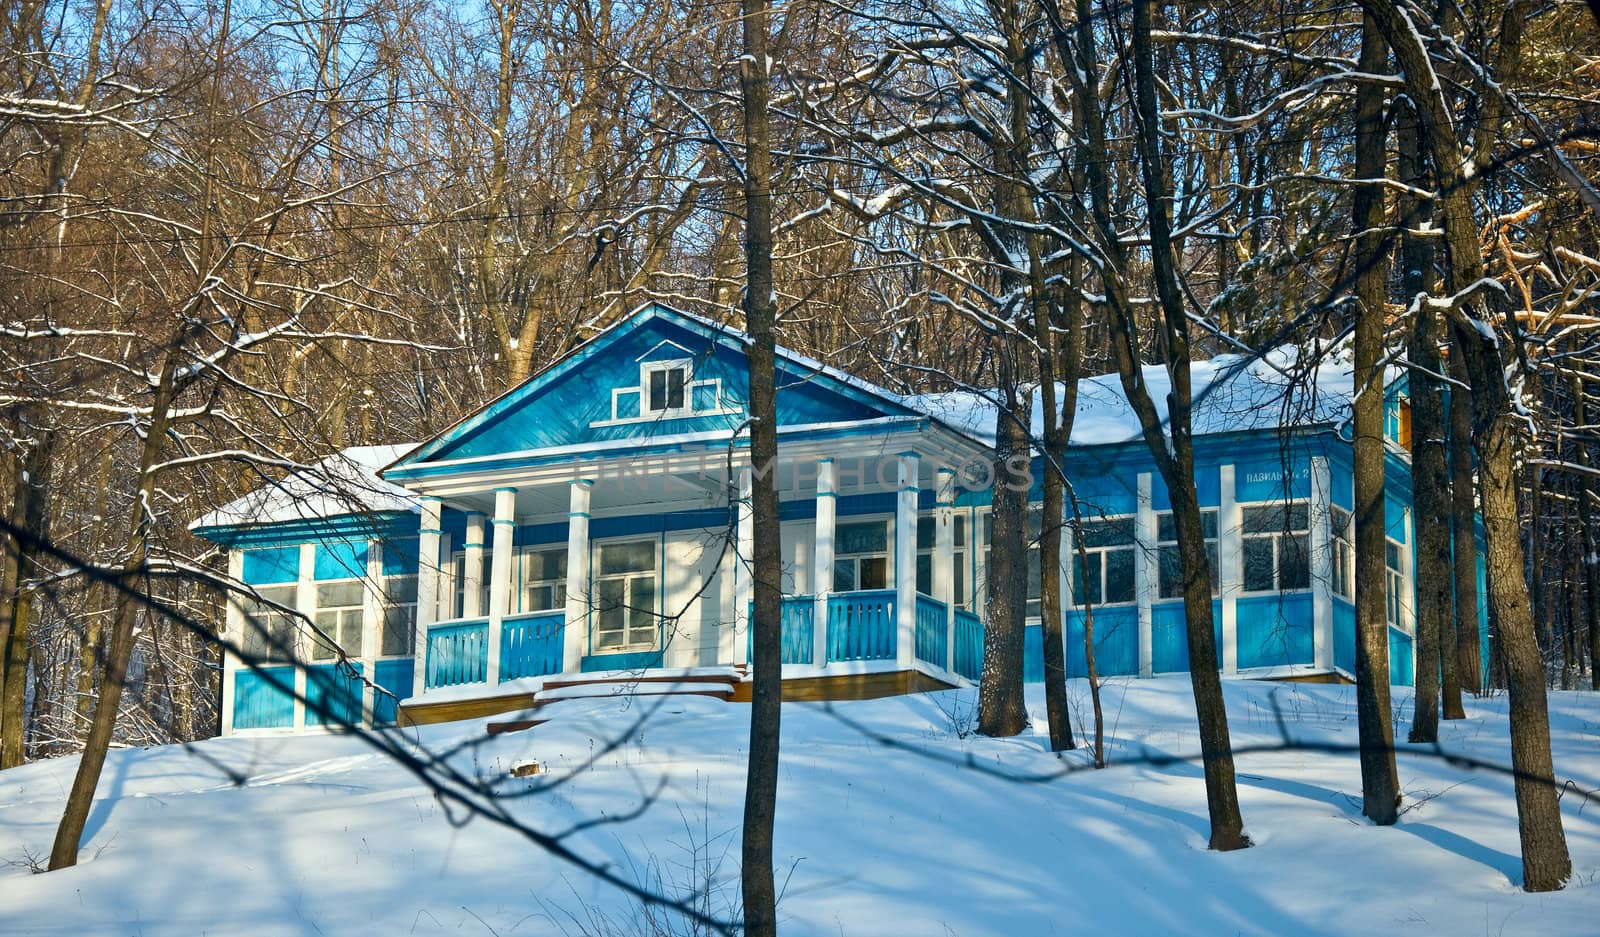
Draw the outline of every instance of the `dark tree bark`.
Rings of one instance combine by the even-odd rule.
[[[775,303],[772,255],[771,156],[769,138],[770,63],[768,55],[769,9],[767,0],[743,0],[743,54],[740,71],[745,139],[744,190],[747,281],[743,307],[751,345],[749,349],[753,535],[753,683],[747,780],[742,832],[741,869],[745,933],[754,937],[775,937],[777,932],[772,852],[779,760],[781,701],[781,570],[775,393]]]
[[[1109,208],[1103,163],[1092,159],[1087,170],[1097,226],[1116,264],[1106,277],[1108,302],[1117,320],[1113,326],[1113,344],[1122,388],[1139,421],[1143,437],[1168,488],[1176,530],[1185,589],[1185,623],[1211,826],[1210,847],[1221,851],[1249,847],[1239,808],[1232,751],[1212,625],[1210,574],[1196,486],[1190,408],[1192,403],[1188,322],[1174,263],[1174,251],[1153,57],[1150,0],[1134,0],[1130,49],[1134,68],[1135,139],[1149,224],[1151,264],[1161,316],[1159,333],[1170,383],[1166,432],[1143,377],[1137,322],[1132,305],[1117,281],[1126,264]],[[1079,3],[1079,62],[1094,35],[1086,3]],[[1103,126],[1091,117],[1091,147],[1105,154]]]
[[[22,764],[26,758],[26,691],[30,667],[33,591],[27,583],[40,572],[36,566],[40,546],[49,536],[49,494],[54,434],[43,430],[22,462],[22,470],[14,478],[13,521],[27,537],[17,545],[7,577],[11,590],[6,606],[10,614],[3,623],[3,651],[0,702],[0,769]]]
[[[1417,539],[1416,590],[1416,695],[1409,741],[1417,743],[1437,742],[1440,697],[1446,718],[1463,718],[1460,688],[1456,675],[1450,537],[1451,506],[1442,385],[1437,376],[1444,364],[1440,352],[1441,330],[1438,316],[1416,298],[1436,292],[1432,241],[1415,233],[1419,227],[1431,220],[1431,205],[1425,200],[1407,196],[1401,200],[1403,290],[1402,301],[1414,306],[1407,353],[1413,366],[1409,376],[1412,428],[1414,528]],[[1426,190],[1429,182],[1423,159],[1414,106],[1406,98],[1396,102],[1400,177],[1417,190]]]
[[[1003,358],[999,391],[1007,397],[997,412],[996,440],[991,509],[992,521],[988,570],[987,622],[984,637],[984,659],[979,688],[979,733],[997,738],[1016,735],[1028,726],[1022,680],[1027,572],[1026,541],[1028,534],[1026,518],[1028,492],[1025,481],[1030,452],[1028,429],[1031,405],[1028,396],[1019,390],[1012,357],[1018,344],[1002,336]]]
[[[1600,690],[1600,531],[1596,530],[1591,501],[1595,496],[1592,479],[1587,472],[1579,472],[1576,477],[1579,523],[1582,538],[1583,570],[1583,585],[1586,597],[1585,609],[1591,684],[1592,689]],[[1574,406],[1574,424],[1580,426],[1588,425],[1582,380],[1576,377],[1572,379]],[[1590,468],[1587,443],[1580,443],[1576,448],[1576,460],[1580,468]]]
[[[1463,690],[1477,696],[1484,691],[1483,649],[1479,625],[1477,518],[1472,440],[1473,404],[1466,365],[1460,353],[1461,339],[1452,326],[1453,344],[1457,350],[1449,362],[1449,376],[1455,381],[1448,399],[1448,445],[1451,479],[1452,576],[1455,608],[1456,666],[1457,676]]]
[[[1463,362],[1473,393],[1473,440],[1478,460],[1485,533],[1489,597],[1505,658],[1510,707],[1511,740],[1525,891],[1560,889],[1571,873],[1551,755],[1546,690],[1529,598],[1516,493],[1516,465],[1520,444],[1520,420],[1507,380],[1500,339],[1488,326],[1502,321],[1500,292],[1478,288],[1486,273],[1473,211],[1473,185],[1463,169],[1467,164],[1453,131],[1449,109],[1419,34],[1394,0],[1361,0],[1396,54],[1408,95],[1417,103],[1420,127],[1438,183],[1438,208],[1445,242],[1446,286],[1455,298],[1450,307],[1456,356]],[[1502,46],[1497,80],[1505,81],[1515,55]],[[1518,36],[1520,28],[1502,29],[1503,36]],[[1507,7],[1508,18],[1519,8],[1515,2]]]
[[[1385,221],[1380,187],[1360,184],[1353,190],[1356,284],[1354,445],[1356,658],[1357,711],[1364,814],[1381,826],[1396,822],[1399,793],[1392,736],[1385,565],[1386,533],[1384,502],[1384,328],[1385,272],[1382,227]],[[1372,83],[1362,83],[1357,90],[1355,174],[1358,179],[1378,179],[1384,175],[1383,90]],[[1364,23],[1359,67],[1367,73],[1380,74],[1388,64],[1382,36],[1370,17]]]

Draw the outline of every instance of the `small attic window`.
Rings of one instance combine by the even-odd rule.
[[[687,382],[687,366],[671,366],[662,368],[651,369],[648,373],[647,411],[653,413],[682,410],[685,406],[685,389]]]

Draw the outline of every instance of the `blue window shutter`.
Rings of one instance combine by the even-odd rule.
[[[299,546],[243,550],[242,581],[254,585],[261,585],[294,582],[298,579]]]

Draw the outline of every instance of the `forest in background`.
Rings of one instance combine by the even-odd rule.
[[[744,277],[739,5],[722,2],[197,3],[108,0],[67,4],[4,0],[0,143],[0,478],[9,532],[26,531],[206,622],[219,621],[221,554],[185,530],[205,509],[347,445],[425,439],[650,299],[741,326]],[[780,343],[902,392],[999,387],[1003,413],[1028,386],[1118,369],[1121,354],[1152,362],[1295,345],[1305,371],[1329,355],[1351,355],[1363,306],[1379,311],[1383,361],[1409,360],[1415,398],[1443,386],[1504,395],[1515,424],[1514,467],[1523,559],[1544,678],[1550,686],[1591,685],[1600,648],[1600,552],[1592,515],[1600,495],[1598,254],[1600,34],[1582,3],[1373,3],[1413,28],[1373,60],[1361,4],[1157,3],[1145,28],[1158,94],[1142,102],[1131,53],[1134,4],[1020,2],[786,3],[772,11],[773,263]],[[87,734],[120,614],[128,617],[128,688],[115,724],[119,743],[146,744],[207,737],[216,731],[216,645],[150,608],[122,603],[109,583],[9,535],[0,577],[7,615],[3,763],[76,751]],[[1466,374],[1463,348],[1489,332],[1501,357],[1503,382]],[[1168,231],[1151,231],[1151,184],[1165,185]],[[1488,428],[1449,407],[1450,442]],[[1471,500],[1478,484],[1453,460],[1450,491]],[[1408,79],[1424,68],[1437,79],[1423,102]]]

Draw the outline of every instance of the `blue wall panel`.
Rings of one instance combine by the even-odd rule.
[[[1412,637],[1390,626],[1389,631],[1390,682],[1396,685],[1413,685],[1413,641]]]
[[[1152,673],[1188,672],[1189,658],[1184,606],[1181,600],[1171,600],[1152,605]],[[1213,639],[1220,664],[1222,654],[1221,639],[1221,600],[1212,600]]]
[[[1096,672],[1098,676],[1133,675],[1138,674],[1138,620],[1136,606],[1114,606],[1096,609],[1094,613]],[[1083,677],[1088,675],[1084,652],[1084,620],[1081,612],[1075,610],[1067,613],[1067,652],[1068,676]]]
[[[403,538],[384,541],[382,545],[381,573],[386,576],[407,575],[417,575],[420,545],[418,538]]]
[[[1333,600],[1334,666],[1352,675],[1355,670],[1355,612],[1353,604],[1341,597],[1335,596]]]
[[[393,724],[397,717],[398,700],[408,699],[412,695],[415,663],[411,658],[376,661],[374,681],[378,686],[392,694],[395,698],[391,699],[380,693],[375,693],[374,716],[376,724]]]
[[[1286,458],[1282,456],[1236,463],[1235,474],[1236,500],[1241,503],[1307,498],[1310,494],[1310,460],[1302,453],[1288,453]]]
[[[232,730],[292,727],[294,711],[293,689],[294,681],[294,668],[289,665],[263,668],[260,672],[241,670],[234,672],[234,708]]]
[[[662,666],[664,651],[657,650],[641,652],[589,655],[581,658],[580,671],[584,673],[617,670],[641,670],[649,668],[657,668]]]
[[[359,723],[361,716],[361,705],[364,686],[361,679],[362,665],[352,662],[345,665],[329,664],[307,666],[306,696],[308,702],[305,721],[307,725],[339,724],[343,722]]]
[[[1024,637],[1023,677],[1025,682],[1039,683],[1044,681],[1043,640],[1043,625],[1032,625],[1025,628]]]
[[[315,580],[327,580],[360,578],[366,575],[367,568],[368,546],[367,540],[355,541],[339,541],[319,543],[315,547],[314,576]]]
[[[298,579],[299,545],[282,547],[243,550],[242,580],[248,584],[257,585],[293,582]]]
[[[1290,665],[1310,665],[1314,659],[1314,630],[1311,597],[1308,593],[1272,594],[1238,598],[1236,606],[1237,665],[1241,669]]]

